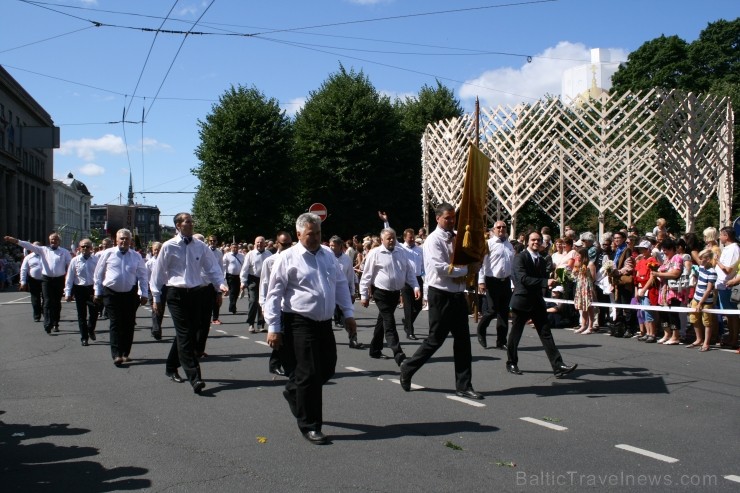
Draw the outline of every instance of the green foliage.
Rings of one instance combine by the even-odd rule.
[[[689,46],[686,42],[677,36],[661,36],[645,43],[636,50],[629,54],[627,63],[622,65],[612,78],[613,90],[619,92],[623,92],[627,90],[637,91],[648,90],[656,87],[668,89],[683,87],[691,70],[691,66],[688,57]]]
[[[284,186],[292,180],[291,162],[292,132],[291,123],[274,99],[267,99],[257,88],[231,87],[220,98],[204,121],[198,121],[201,142],[195,153],[201,163],[192,171],[201,181],[194,200],[193,209],[197,230],[203,234],[216,234],[221,237],[251,238],[259,234],[269,234],[282,226],[282,219],[290,203],[287,197],[290,192]]]
[[[320,202],[327,206],[329,214],[324,226],[325,230],[347,237],[355,233],[376,232],[382,228],[374,211],[388,210],[394,225],[404,224],[412,202],[409,198],[418,196],[419,190],[411,189],[402,179],[404,175],[399,158],[402,143],[399,118],[388,97],[381,96],[362,72],[348,71],[341,65],[339,71],[330,75],[317,91],[312,91],[304,107],[295,117],[295,170],[299,180],[296,184],[295,203],[304,211],[314,202]]]

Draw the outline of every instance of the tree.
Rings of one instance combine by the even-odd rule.
[[[692,68],[692,75],[685,88],[701,92],[710,92],[719,83],[734,87],[740,86],[740,17],[732,21],[722,20],[711,23],[700,33],[699,38],[690,45],[688,51],[689,62]]]
[[[422,155],[421,140],[428,124],[455,117],[461,117],[464,113],[460,102],[454,95],[454,91],[441,84],[437,79],[435,88],[425,84],[420,90],[416,97],[406,97],[403,101],[399,99],[395,101],[395,107],[400,116],[403,142],[400,157],[400,163],[403,180],[406,184],[408,204],[402,206],[409,209],[409,222],[403,223],[404,227],[409,226],[416,226],[423,223],[423,218],[419,219],[422,204],[421,195]]]
[[[399,168],[400,122],[388,97],[379,95],[363,72],[348,71],[340,65],[339,71],[330,75],[317,91],[312,91],[306,103],[295,119],[296,192],[294,201],[303,212],[315,201],[325,204],[330,214],[324,226],[325,232],[339,234],[346,237],[356,233],[377,232],[381,227],[375,210],[391,210],[393,225],[404,224],[404,197],[409,194],[408,185],[402,181]]]
[[[201,142],[195,153],[201,164],[191,171],[201,180],[192,206],[198,231],[204,234],[216,234],[222,237],[252,238],[257,235],[270,235],[278,228],[286,226],[285,219],[289,206],[286,197],[286,184],[291,182],[291,156],[292,126],[275,99],[268,99],[257,88],[232,87],[220,97],[204,121],[198,121]]]
[[[648,90],[656,87],[667,89],[683,87],[687,80],[687,76],[691,71],[691,67],[688,57],[688,44],[676,35],[667,37],[662,34],[660,37],[647,42],[642,45],[636,50],[629,54],[627,64],[622,64],[612,78],[613,90],[617,92],[623,92],[627,90],[637,91]]]

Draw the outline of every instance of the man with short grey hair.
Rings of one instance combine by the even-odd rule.
[[[88,339],[96,340],[95,329],[98,316],[98,307],[93,303],[94,291],[93,283],[95,269],[99,258],[93,254],[93,245],[90,239],[86,238],[79,242],[80,253],[73,258],[68,268],[65,286],[65,300],[70,303],[74,297],[78,316],[78,325],[80,332],[82,346],[88,346]]]
[[[113,362],[117,366],[130,361],[129,356],[133,341],[137,308],[140,304],[145,306],[149,295],[148,276],[144,261],[140,254],[131,248],[133,234],[127,229],[119,229],[116,235],[116,247],[107,249],[100,256],[94,274],[95,304],[104,303],[110,322],[110,345]],[[137,284],[140,294],[137,293]]]
[[[270,276],[264,309],[265,318],[268,325],[267,343],[274,349],[281,349],[282,362],[289,379],[283,393],[304,437],[313,444],[326,444],[327,438],[321,431],[323,422],[322,403],[322,387],[334,375],[337,358],[336,343],[333,332],[332,318],[335,305],[339,305],[345,315],[345,328],[352,338],[356,331],[352,301],[350,297],[346,278],[333,254],[321,246],[321,219],[313,213],[304,213],[297,218],[296,225],[298,243],[280,254],[275,262]]]

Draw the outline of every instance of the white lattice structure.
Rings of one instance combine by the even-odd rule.
[[[564,223],[589,203],[598,210],[600,229],[603,234],[605,213],[609,212],[626,224],[633,224],[662,197],[666,197],[681,215],[689,231],[693,230],[695,217],[716,192],[720,205],[720,225],[731,223],[733,152],[733,115],[729,98],[653,90],[646,93],[627,93],[617,96],[605,94],[567,106],[558,100],[540,101],[534,104],[480,110],[479,147],[490,159],[488,221],[510,218],[512,235],[516,229],[516,214],[530,198],[563,228]],[[423,210],[444,201],[460,207],[467,155],[467,145],[476,138],[475,115],[465,116],[428,125],[423,138]]]

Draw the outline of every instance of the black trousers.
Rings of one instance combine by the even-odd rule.
[[[531,311],[522,311],[513,309],[512,326],[508,339],[507,346],[507,364],[518,365],[518,346],[522,336],[524,325],[531,318],[543,346],[554,371],[564,363],[561,355],[555,344],[548,321],[546,309],[544,308]]]
[[[78,323],[81,339],[87,341],[89,337],[89,333],[95,331],[98,314],[98,308],[93,302],[94,290],[93,285],[86,286],[76,285],[72,285],[72,293],[75,299],[78,318]]]
[[[295,415],[299,429],[303,432],[312,431],[320,431],[323,423],[322,387],[334,376],[337,358],[336,344],[332,328],[332,320],[314,321],[297,314],[283,312],[283,345],[281,352],[285,371],[289,378],[285,388],[285,395],[295,410]]]
[[[137,292],[136,284],[129,292],[118,292],[106,287],[104,291],[104,304],[109,317],[110,331],[110,340],[111,354],[113,358],[120,357],[128,357],[133,343],[136,316],[136,312],[140,303],[140,298]]]
[[[152,334],[162,334],[162,324],[164,316],[164,309],[166,304],[168,287],[166,285],[160,288],[160,297],[161,301],[158,305],[159,311],[152,310],[152,326],[151,330]]]
[[[218,294],[214,289],[212,297],[213,298],[212,311],[212,320],[215,321],[219,319],[220,311],[220,306],[216,301]]]
[[[623,322],[626,330],[633,332],[637,330],[638,325],[633,310],[627,309],[617,308],[616,311],[617,322]],[[620,286],[622,285],[616,287],[616,303],[629,305],[634,294],[634,288],[632,285]]]
[[[450,332],[453,336],[453,353],[455,369],[456,390],[466,390],[472,387],[472,361],[470,335],[468,324],[468,307],[464,292],[452,293],[429,286],[428,291],[429,321],[429,335],[413,355],[404,362],[410,376],[420,369],[442,345]]]
[[[423,296],[416,300],[414,297],[414,290],[410,285],[405,284],[401,291],[401,296],[403,300],[404,318],[404,330],[407,335],[411,335],[414,334],[414,322],[422,310]],[[416,278],[421,291],[423,294],[423,281],[422,277],[418,276]]]
[[[371,356],[380,356],[383,348],[383,339],[385,338],[389,348],[392,350],[396,363],[400,365],[405,356],[400,344],[395,322],[395,311],[400,299],[400,291],[388,291],[373,287],[373,297],[379,312],[369,350]]]
[[[176,335],[166,362],[166,370],[170,372],[182,367],[189,381],[193,383],[201,378],[201,372],[196,353],[196,338],[203,319],[203,312],[209,315],[211,311],[207,311],[207,299],[211,299],[207,289],[213,289],[206,286],[202,286],[195,288],[180,288],[169,286],[167,293],[167,302],[175,329]]]
[[[485,279],[487,306],[487,310],[479,321],[477,328],[477,334],[485,338],[488,327],[493,318],[497,319],[496,325],[497,331],[496,346],[500,346],[506,344],[508,332],[509,309],[512,293],[510,278],[499,278],[486,276]]]
[[[42,281],[33,278],[29,276],[27,279],[28,287],[31,300],[34,321],[39,321],[43,314],[44,305],[43,300],[44,300],[42,290]]]
[[[226,274],[226,280],[229,291],[229,302],[228,311],[233,314],[237,313],[236,312],[236,306],[237,302],[240,292],[240,279],[239,275]]]
[[[264,327],[265,323],[258,299],[258,293],[260,278],[252,275],[248,275],[247,291],[248,299],[248,314],[246,323],[249,325],[256,325]]]
[[[202,308],[201,321],[196,337],[196,355],[199,356],[205,353],[207,339],[210,331],[211,319],[211,315],[213,311],[217,310],[217,305],[216,300],[217,294],[212,284],[207,286],[209,296],[204,296]]]
[[[53,277],[44,276],[42,282],[42,293],[45,300],[43,309],[44,315],[44,329],[48,332],[55,326],[59,324],[61,312],[61,301],[64,290],[64,284],[65,276]]]

